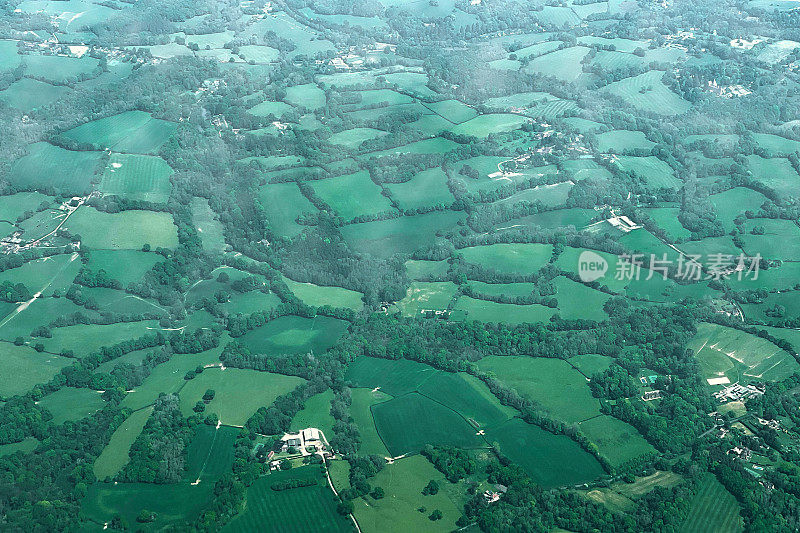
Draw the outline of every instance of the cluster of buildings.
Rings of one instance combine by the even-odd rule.
[[[319,455],[324,458],[329,458],[333,456],[328,442],[322,431],[316,428],[307,428],[295,433],[287,433],[281,438],[281,442],[280,452],[294,455],[294,449],[299,456],[305,457],[312,455]],[[273,459],[275,452],[271,451],[267,458],[270,462],[270,470],[280,469],[281,459]]]
[[[507,490],[506,486],[500,484],[494,485],[494,490],[486,490],[484,493],[484,497],[487,503],[493,503],[499,501],[503,494],[505,494]]]
[[[753,383],[746,385],[742,385],[737,382],[714,393],[713,396],[721,403],[726,403],[729,401],[744,401],[764,394],[765,388],[765,383]]]

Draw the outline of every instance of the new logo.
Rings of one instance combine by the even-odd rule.
[[[587,250],[580,253],[578,264],[578,273],[581,280],[586,283],[594,281],[603,277],[608,269],[608,264],[605,258],[598,254],[592,251]]]

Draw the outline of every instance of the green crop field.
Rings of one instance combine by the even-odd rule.
[[[471,375],[463,373],[451,373],[439,372],[423,382],[418,388],[420,393],[459,413],[469,421],[471,425],[483,428],[501,423],[515,416],[517,412],[512,408],[501,405],[499,401],[489,390],[483,382]]]
[[[475,294],[482,296],[480,297],[491,296],[521,297],[530,296],[536,289],[536,285],[532,283],[518,282],[520,283],[486,283],[478,281],[470,282],[470,286]]]
[[[135,200],[142,200],[160,203],[166,203],[170,193],[171,187],[169,179],[173,171],[165,161],[159,157],[140,155],[121,154],[113,153],[110,158],[99,185],[99,190],[105,194],[116,195]]]
[[[698,331],[688,346],[695,352],[703,378],[715,378],[725,376],[733,383],[739,381],[775,381],[784,379],[800,369],[799,365],[792,356],[768,341],[745,332],[710,323],[701,323],[698,327]]]
[[[269,322],[263,326],[247,333],[239,339],[255,353],[287,353],[298,354],[313,351],[320,353],[330,348],[347,329],[348,323],[342,320],[319,315],[313,319],[295,316],[283,316]]]
[[[735,499],[712,474],[707,472],[698,492],[692,501],[689,513],[681,528],[681,533],[737,533],[743,530],[742,520],[739,505]]]
[[[24,57],[25,71],[26,75],[33,77],[40,77],[61,84],[90,73],[97,67],[98,63],[97,59],[90,57],[79,58],[47,55],[27,55]]]
[[[352,530],[352,524],[349,519],[337,513],[336,508],[338,500],[328,486],[324,476],[317,466],[306,466],[301,468],[276,472],[259,478],[247,491],[245,510],[222,531],[233,533],[255,531],[286,533],[298,531],[316,531],[347,532]],[[271,488],[272,484],[293,479],[304,480],[316,480],[316,484],[286,490],[276,491]]]
[[[204,249],[211,253],[222,253],[226,248],[223,229],[222,225],[217,216],[211,208],[207,199],[198,197],[194,197],[191,204],[192,212],[192,219],[200,236]]]
[[[649,150],[656,144],[646,138],[644,133],[640,131],[620,130],[613,130],[597,135],[598,149],[603,152],[623,153],[638,150]]]
[[[53,290],[61,290],[68,288],[81,266],[77,254],[64,254],[30,261],[19,267],[0,272],[0,282],[24,283],[33,293],[40,291],[44,294],[49,296]]]
[[[69,387],[65,387],[43,397],[37,404],[49,411],[53,414],[53,422],[56,424],[61,424],[67,421],[74,421],[88,416],[103,407],[105,403],[101,397],[99,392],[87,389],[81,389]]]
[[[477,112],[471,107],[458,100],[445,100],[426,104],[426,106],[439,116],[452,123],[457,124],[468,121],[476,116]]]
[[[279,118],[292,109],[292,106],[284,102],[277,101],[265,101],[254,106],[248,110],[248,113],[258,117],[268,117],[271,115],[277,118]]]
[[[303,409],[298,412],[291,421],[291,430],[298,431],[310,427],[320,429],[328,439],[333,436],[333,427],[336,421],[331,414],[331,402],[334,397],[333,389],[328,389],[327,391],[318,394],[306,400]]]
[[[608,318],[602,307],[611,296],[565,277],[561,276],[553,280],[556,287],[559,313],[564,319],[581,319],[602,321]]]
[[[148,211],[130,210],[117,213],[109,213],[98,211],[92,207],[84,206],[75,211],[63,226],[74,235],[80,235],[82,244],[90,249],[141,249],[144,244],[150,244],[151,248],[175,248],[178,244],[177,230],[170,213]]]
[[[329,141],[335,144],[344,146],[353,149],[357,149],[364,141],[377,138],[387,134],[387,132],[371,128],[353,128],[355,129],[345,130],[335,134],[330,137]]]
[[[381,189],[370,180],[368,172],[362,171],[354,174],[314,181],[312,186],[316,194],[346,220],[350,220],[358,216],[383,212],[392,209],[389,199],[382,195]]]
[[[216,391],[216,395],[206,407],[205,413],[215,414],[223,424],[242,426],[259,407],[270,405],[279,396],[289,392],[305,381],[301,378],[246,369],[228,368],[222,370],[217,368],[205,369],[200,375],[186,382],[180,393],[180,407],[185,416],[190,416],[196,403],[201,400],[207,390],[212,389]]]
[[[28,154],[20,158],[13,163],[10,170],[8,179],[12,184],[21,189],[47,189],[51,187],[69,194],[85,194],[90,190],[92,178],[101,163],[102,155],[98,152],[80,152],[65,150],[45,142],[40,142],[28,146]]]
[[[49,205],[54,201],[52,197],[36,192],[24,192],[5,196],[0,196],[0,220],[8,221],[14,223],[21,217],[25,216],[27,212],[32,212],[38,209],[40,205],[45,204]]]
[[[400,301],[397,304],[403,314],[409,316],[415,316],[426,310],[443,311],[447,309],[455,294],[458,288],[453,282],[412,282],[408,289],[405,297]]]
[[[109,442],[95,461],[93,468],[95,476],[100,480],[114,476],[129,462],[129,452],[132,445],[143,429],[152,411],[152,407],[147,407],[131,414],[113,433]]]
[[[673,92],[663,83],[662,79],[664,72],[656,70],[651,70],[642,74],[611,83],[605,86],[601,91],[621,98],[625,103],[641,110],[661,115],[679,115],[685,113],[691,108],[691,104]]]
[[[373,454],[385,457],[390,455],[385,445],[377,431],[371,408],[375,405],[390,400],[391,396],[380,391],[376,391],[369,389],[359,388],[355,388],[351,390],[351,397],[350,414],[354,422],[359,429],[361,440],[360,445],[358,449],[360,454],[370,455]]]
[[[526,122],[525,118],[518,115],[508,114],[489,114],[478,116],[451,128],[452,133],[463,135],[471,135],[477,137],[485,137],[491,134],[496,133],[510,131],[518,129],[522,124]]]
[[[287,88],[286,93],[287,93],[286,100],[293,105],[305,107],[311,110],[317,109],[323,107],[326,102],[325,92],[314,84],[304,84],[290,87]]]
[[[585,377],[564,360],[538,357],[514,357],[490,356],[482,359],[476,364],[483,371],[492,373],[500,380],[520,394],[536,402],[554,417],[570,423],[586,420],[599,414],[599,401],[592,396]]]
[[[184,473],[184,479],[193,482],[199,481],[209,483],[218,479],[230,471],[234,460],[234,444],[240,431],[238,428],[225,426],[214,427],[210,425],[202,424],[197,426],[195,434],[190,443],[187,450],[186,469]]]
[[[616,162],[619,168],[624,172],[629,172],[644,181],[649,188],[679,188],[682,182],[674,175],[674,171],[668,164],[654,156],[639,157],[631,156],[619,156]]]
[[[591,455],[580,448],[578,444],[563,435],[554,435],[534,425],[528,424],[517,417],[494,428],[489,429],[486,436],[489,441],[498,444],[501,453],[524,468],[534,481],[545,488],[576,484],[591,481],[602,475],[604,472],[599,462]]]
[[[800,152],[800,141],[785,138],[777,135],[762,133],[753,133],[753,137],[760,147],[764,149],[771,157],[783,155],[787,155]]]
[[[578,46],[563,49],[539,56],[531,60],[524,70],[529,73],[534,73],[547,76],[551,76],[564,81],[576,81],[582,72],[581,62],[589,51],[589,48]]]
[[[62,135],[67,138],[78,142],[91,144],[100,149],[108,149],[116,152],[145,154],[154,153],[169,139],[177,128],[177,124],[163,120],[154,118],[148,113],[140,111],[129,111],[124,113],[91,121],[66,131]]]
[[[718,218],[727,232],[732,230],[734,226],[733,220],[740,214],[744,214],[748,210],[755,212],[759,210],[764,203],[768,201],[767,197],[760,193],[751,189],[739,187],[709,196],[709,201],[713,204]]]
[[[309,283],[296,282],[284,277],[284,281],[292,292],[304,303],[311,306],[321,306],[326,305],[334,307],[343,307],[358,310],[363,307],[363,294],[350,290],[339,287],[322,286]]]
[[[429,277],[440,276],[447,273],[449,266],[447,260],[437,261],[413,260],[409,260],[405,262],[407,275],[411,279],[424,279]]]
[[[417,453],[427,444],[447,445],[470,448],[483,446],[483,441],[476,434],[477,430],[464,419],[461,415],[429,398],[418,393],[411,393],[407,395],[374,405],[372,411],[378,433],[392,456]]]
[[[40,353],[27,346],[16,346],[10,343],[2,342],[0,346],[0,358],[2,358],[4,371],[0,380],[0,396],[5,397],[22,394],[30,390],[35,385],[48,382],[62,368],[72,363],[72,360],[46,353]]]
[[[780,195],[785,197],[790,196],[797,196],[797,188],[800,183],[800,175],[786,158],[763,158],[755,154],[747,157],[747,164],[749,169],[752,173],[754,179],[770,188]]]
[[[349,365],[346,376],[356,387],[377,388],[393,396],[399,396],[416,390],[426,380],[437,372],[434,368],[427,365],[406,359],[393,360],[361,356]]]
[[[562,205],[566,202],[570,191],[573,185],[570,181],[560,183],[543,185],[524,190],[497,202],[499,204],[515,204],[523,202],[533,203],[540,202],[545,206],[551,207]]]
[[[105,270],[110,277],[118,280],[124,285],[142,278],[145,272],[151,269],[153,265],[163,260],[163,257],[155,253],[148,253],[135,250],[92,250],[89,255],[88,267],[94,271]]]

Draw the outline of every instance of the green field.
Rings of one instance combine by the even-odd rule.
[[[743,524],[739,505],[736,500],[712,474],[707,472],[698,492],[692,501],[689,513],[681,528],[681,533],[737,533],[743,530]]]
[[[480,300],[466,296],[460,296],[453,309],[456,316],[460,319],[483,322],[517,324],[526,323],[547,322],[557,311],[555,309],[538,304],[519,305]]]
[[[240,430],[234,427],[222,426],[217,427],[205,424],[201,424],[196,427],[195,434],[187,449],[186,469],[184,476],[185,481],[211,483],[230,471],[234,460],[234,444]]]
[[[350,414],[354,422],[359,429],[361,442],[358,450],[360,454],[369,455],[373,454],[385,457],[390,455],[385,445],[377,431],[371,408],[375,405],[390,400],[391,396],[382,392],[364,388],[353,388],[351,391],[351,399]]]
[[[257,531],[281,533],[290,533],[298,531],[314,531],[347,532],[352,531],[352,522],[336,512],[338,500],[328,486],[325,477],[316,466],[307,466],[288,471],[278,471],[259,478],[247,491],[245,509],[222,530],[226,532],[244,532]],[[292,479],[304,480],[317,479],[317,484],[279,491],[271,490],[272,484]]]
[[[565,204],[567,200],[569,193],[573,186],[572,182],[563,182],[554,184],[542,185],[521,191],[497,202],[499,204],[515,204],[523,202],[531,203],[540,202],[545,206],[551,207]]]
[[[611,130],[598,135],[597,136],[598,149],[602,152],[624,153],[637,150],[649,150],[656,144],[646,138],[644,133],[640,131],[620,130]]]
[[[108,444],[95,461],[93,468],[95,476],[100,480],[114,476],[129,462],[129,452],[132,445],[143,429],[153,409],[151,406],[132,413],[114,432]]]
[[[752,174],[754,179],[772,189],[781,196],[786,197],[792,196],[797,197],[798,184],[800,184],[800,175],[793,167],[788,159],[779,157],[773,158],[763,158],[754,154],[747,157],[747,165]]]
[[[582,67],[581,63],[583,59],[589,51],[589,48],[578,46],[563,49],[539,56],[531,60],[525,69],[527,73],[554,77],[562,81],[574,81],[578,79],[582,73]]]
[[[105,194],[116,195],[134,200],[142,200],[160,203],[166,203],[171,190],[170,177],[173,171],[161,157],[113,153],[110,158],[99,185],[99,190]]]
[[[409,316],[417,315],[426,310],[443,311],[447,309],[455,294],[458,288],[453,282],[412,282],[407,290],[406,296],[400,301],[397,304],[403,314]]]
[[[348,225],[341,228],[342,234],[349,246],[358,252],[368,253],[377,257],[387,257],[396,253],[410,253],[422,247],[427,246],[434,243],[439,232],[455,231],[457,224],[465,218],[465,213],[447,210],[433,212],[420,215],[399,217],[391,219]]]
[[[123,113],[91,121],[64,132],[63,136],[78,142],[91,144],[100,149],[108,149],[116,152],[145,154],[154,153],[169,139],[177,128],[177,124],[159,119],[154,118],[148,113],[140,111],[130,111]]]
[[[358,216],[383,212],[392,209],[389,199],[382,195],[382,189],[372,182],[367,171],[361,171],[354,174],[313,181],[312,186],[316,194],[332,207],[337,214],[346,220],[350,220]]]
[[[247,369],[229,368],[222,370],[218,368],[210,368],[186,383],[180,392],[180,405],[184,416],[190,416],[196,403],[201,400],[207,390],[212,389],[216,391],[216,396],[206,405],[205,414],[215,414],[224,425],[242,426],[255,412],[258,408],[268,406],[279,396],[289,392],[305,381],[301,378]]]
[[[517,414],[516,410],[500,404],[498,400],[490,391],[486,384],[474,376],[464,373],[455,373],[439,372],[423,382],[417,389],[420,393],[437,402],[457,412],[469,421],[471,425],[483,428],[495,425],[510,419]]]
[[[545,488],[576,484],[591,481],[604,474],[604,472],[599,462],[566,436],[552,434],[536,426],[528,424],[517,417],[494,428],[489,429],[486,436],[489,441],[497,444],[501,453],[524,468],[535,482]]]
[[[379,500],[368,498],[355,500],[355,516],[363,531],[380,531],[390,533],[404,533],[410,531],[422,531],[434,533],[444,533],[456,530],[455,522],[460,517],[465,496],[463,485],[453,485],[422,456],[413,456],[398,460],[384,467],[370,482],[384,489],[386,497]],[[441,486],[439,492],[435,495],[422,496],[421,491],[432,478]],[[441,520],[431,522],[427,516],[435,509],[439,509],[443,516]],[[420,506],[425,506],[426,512],[417,511]]]
[[[259,63],[268,63],[276,60],[279,55],[279,51],[273,48],[267,46],[251,45],[247,45],[239,47],[240,55],[244,57],[245,61]]]
[[[547,263],[551,258],[553,249],[552,245],[531,243],[517,244],[502,244],[497,244],[464,248],[459,251],[465,262],[481,266],[481,267],[503,273],[516,274],[532,274]]]
[[[12,164],[8,177],[10,183],[21,189],[47,189],[51,187],[69,194],[85,194],[89,192],[93,176],[101,162],[102,156],[99,152],[84,151],[80,152],[67,150],[44,142],[39,142],[28,146],[28,154],[18,159]]]
[[[683,114],[691,108],[691,104],[670,90],[662,81],[664,72],[656,70],[651,70],[642,74],[611,83],[605,86],[601,91],[621,98],[627,104],[637,109],[656,114],[669,116]]]
[[[733,221],[740,214],[744,214],[747,210],[757,213],[763,204],[768,201],[767,197],[760,193],[751,189],[741,187],[737,187],[720,193],[709,196],[709,200],[715,208],[717,218],[723,225],[727,233],[735,227]]]
[[[355,310],[360,310],[363,306],[363,294],[345,288],[332,286],[322,286],[310,283],[303,283],[294,281],[284,277],[283,279],[291,291],[304,303],[311,306],[322,306],[326,305],[334,307],[343,307]]]
[[[71,91],[67,87],[52,85],[48,83],[28,78],[23,78],[11,84],[7,89],[0,91],[0,98],[10,106],[25,111],[29,111],[46,106],[57,100]]]
[[[326,102],[325,92],[312,83],[294,86],[286,88],[286,100],[293,105],[305,107],[311,110],[317,109],[325,106]]]
[[[73,421],[78,420],[90,415],[103,407],[105,403],[99,392],[88,389],[81,389],[69,387],[64,387],[54,392],[47,395],[37,402],[39,406],[45,408],[53,414],[53,423],[58,424],[62,424],[67,421]]]
[[[138,281],[156,263],[162,261],[163,257],[155,253],[148,253],[135,250],[92,250],[89,255],[88,267],[94,271],[105,270],[111,278],[119,280],[124,286],[134,281]]]
[[[411,279],[422,279],[434,276],[446,275],[449,265],[446,260],[438,261],[412,260],[405,261],[407,275]]]
[[[477,137],[485,137],[491,134],[496,133],[511,131],[518,129],[527,119],[518,115],[508,114],[487,114],[478,116],[451,128],[452,133],[463,135],[469,135]]]
[[[318,394],[306,400],[303,409],[298,412],[293,418],[290,426],[293,431],[299,431],[308,427],[316,428],[322,431],[327,438],[331,438],[333,434],[333,428],[335,421],[330,412],[331,408],[331,402],[334,397],[333,389],[329,389],[324,392]]]
[[[800,370],[800,366],[791,355],[766,340],[748,333],[723,326],[702,322],[698,327],[698,332],[688,345],[695,353],[700,366],[701,375],[706,378],[728,377],[731,383],[739,381],[778,381],[786,378]]]
[[[600,402],[592,397],[586,378],[577,370],[564,360],[538,357],[489,356],[478,361],[477,365],[483,371],[492,373],[500,380],[520,394],[534,401],[552,416],[569,423],[578,422],[599,415]]]
[[[602,321],[608,318],[602,307],[611,296],[565,277],[560,276],[553,281],[556,288],[559,314],[566,319],[580,319]]]
[[[612,465],[616,467],[645,454],[654,453],[656,450],[641,435],[634,427],[609,415],[602,415],[579,423],[580,430],[596,445],[602,455],[607,458]]]
[[[63,227],[75,235],[80,235],[83,246],[90,249],[141,249],[144,244],[150,244],[151,248],[175,248],[178,244],[177,230],[170,213],[148,211],[130,210],[117,213],[108,213],[99,211],[92,207],[83,206],[72,214]]]
[[[52,55],[24,55],[25,74],[32,77],[43,78],[47,80],[61,84],[90,73],[96,68],[99,63],[97,59],[88,56],[80,58],[58,56]]]
[[[447,185],[447,175],[439,168],[434,168],[419,173],[407,182],[385,185],[401,209],[413,209],[421,207],[439,205],[450,205],[455,200]]]
[[[329,142],[352,149],[357,149],[364,141],[378,138],[387,134],[387,132],[371,128],[354,128],[336,133],[329,138]]]
[[[476,434],[477,430],[456,412],[419,393],[415,392],[372,406],[372,413],[378,433],[392,456],[417,453],[427,444],[435,444],[471,448],[480,447],[485,444]]]
[[[292,237],[301,232],[304,226],[297,224],[296,220],[299,215],[305,212],[316,213],[317,209],[300,191],[296,184],[289,182],[263,185],[259,190],[258,197],[265,210],[267,218],[273,231],[280,235]]]
[[[376,388],[393,396],[399,396],[416,390],[427,379],[438,372],[433,367],[417,362],[405,359],[394,360],[369,357],[360,357],[348,366],[346,377],[357,387]]]
[[[631,156],[619,156],[616,162],[618,167],[624,172],[629,172],[644,181],[649,188],[678,188],[683,184],[674,174],[673,170],[668,164],[654,156],[639,157]]]
[[[585,354],[581,355],[577,355],[570,358],[567,361],[583,374],[588,377],[600,372],[602,372],[609,368],[613,360],[613,358],[596,354]]]
[[[348,322],[325,316],[318,316],[313,319],[295,316],[283,316],[273,320],[262,326],[243,335],[239,340],[256,353],[286,353],[299,354],[313,351],[319,353],[324,352],[333,345],[348,327]]]
[[[216,214],[211,208],[207,199],[198,197],[194,197],[191,202],[192,216],[192,220],[200,236],[203,247],[208,253],[222,253],[226,248],[223,227]]]
[[[0,272],[0,282],[6,281],[16,283],[22,283],[28,287],[32,293],[41,292],[48,297],[55,290],[61,290],[68,288],[81,266],[77,254],[63,254],[30,261],[19,267]]]
[[[62,368],[72,363],[72,360],[46,353],[40,353],[27,346],[16,346],[10,343],[2,342],[0,346],[0,357],[3,362],[3,372],[0,378],[0,397],[5,397],[23,394],[31,389],[35,385],[48,382]]]
[[[22,192],[6,196],[0,196],[0,220],[8,221],[14,223],[19,218],[25,216],[26,213],[35,211],[42,203],[51,204],[54,198],[38,192]]]

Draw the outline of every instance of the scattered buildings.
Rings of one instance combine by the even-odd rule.
[[[763,395],[766,386],[762,383],[752,383],[745,386],[742,385],[737,382],[713,394],[716,399],[721,403],[725,403],[729,401],[742,401]]]

